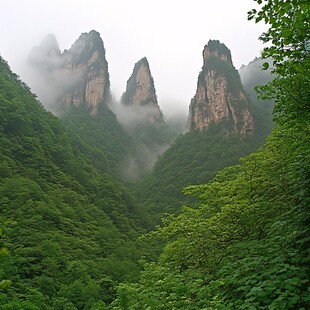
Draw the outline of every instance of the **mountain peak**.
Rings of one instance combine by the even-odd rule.
[[[68,106],[82,106],[90,111],[92,115],[96,114],[103,103],[107,103],[110,99],[110,85],[108,69],[108,64],[105,57],[105,51],[102,39],[97,31],[93,30],[88,33],[82,33],[76,42],[71,47],[68,51],[65,51],[64,56],[66,60],[63,68],[64,72],[68,72],[77,77],[77,82],[71,90],[64,96],[62,101]]]
[[[60,67],[63,62],[60,58],[61,58],[61,52],[58,43],[54,34],[49,34],[45,37],[44,37],[40,44],[32,49],[28,57],[28,60],[30,64],[39,70],[44,71],[52,71]]]
[[[222,43],[218,40],[209,40],[208,44],[204,46],[203,55],[204,65],[213,59],[211,57],[215,57],[232,65],[233,66],[230,50],[226,47],[226,45]]]
[[[102,39],[101,38],[99,32],[93,30],[88,33],[82,33],[79,37],[74,43],[71,47],[69,51],[65,51],[65,54],[69,52],[73,57],[74,58],[73,60],[77,62],[79,61],[83,61],[83,58],[86,58],[96,51],[101,57],[105,57],[105,51]],[[83,55],[83,57],[80,56]]]
[[[152,123],[163,122],[163,116],[158,104],[156,92],[153,78],[151,74],[149,63],[146,57],[142,57],[135,65],[131,76],[127,82],[126,90],[121,98],[121,103],[127,106],[136,107],[143,107],[149,109],[147,116],[148,120]]]
[[[204,131],[213,123],[222,123],[221,130],[226,133],[232,132],[236,132],[243,136],[252,133],[254,125],[253,118],[248,107],[248,102],[241,83],[239,73],[233,66],[230,51],[226,46],[218,41],[214,41],[210,40],[203,50],[203,68],[199,75],[198,80],[196,93],[194,97],[191,101],[188,122],[188,126],[190,130],[197,130]]]

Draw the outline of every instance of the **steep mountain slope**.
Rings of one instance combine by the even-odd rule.
[[[74,135],[78,136],[89,149],[88,156],[92,160],[94,165],[99,168],[105,163],[109,172],[118,179],[126,178],[128,171],[126,164],[129,158],[137,163],[137,168],[141,174],[145,171],[147,163],[144,162],[145,159],[143,149],[141,145],[134,137],[130,136],[126,130],[121,126],[113,112],[107,107],[103,106],[98,114],[94,115],[91,115],[79,109],[71,109],[70,112],[64,113],[60,118],[68,130]],[[96,154],[100,157],[96,159]]]
[[[10,251],[10,256],[1,256],[1,279],[10,279],[13,283],[9,289],[0,292],[1,305],[6,309],[55,309],[72,308],[84,309],[97,302],[109,302],[113,296],[116,281],[133,278],[138,268],[137,261],[139,254],[135,239],[140,228],[135,219],[136,213],[129,196],[115,181],[110,175],[108,164],[101,151],[90,147],[75,135],[70,134],[59,120],[50,113],[46,112],[29,89],[9,68],[1,57],[0,64],[0,195],[2,237],[1,244]]]
[[[254,105],[242,102],[242,112],[246,106],[250,112],[230,114],[219,121],[212,121],[202,130],[192,128],[190,132],[179,137],[170,149],[160,158],[153,173],[147,178],[133,184],[131,189],[138,199],[139,204],[115,181],[114,176],[120,177],[120,165],[130,155],[143,162],[144,153],[140,143],[152,150],[165,143],[168,135],[163,135],[164,121],[153,122],[146,118],[145,122],[137,123],[135,128],[142,129],[147,135],[143,139],[132,131],[128,134],[120,125],[103,97],[95,104],[89,104],[84,95],[77,101],[71,100],[69,105],[65,105],[66,113],[62,114],[62,122],[44,110],[26,85],[13,74],[1,58],[0,155],[0,193],[1,217],[3,229],[2,245],[10,250],[10,256],[3,256],[2,279],[12,279],[13,284],[8,290],[0,294],[1,303],[9,309],[13,307],[26,308],[36,307],[40,309],[89,308],[95,304],[109,303],[113,298],[117,282],[134,279],[139,268],[138,261],[141,251],[148,255],[147,245],[135,240],[146,225],[148,229],[158,222],[162,212],[174,212],[179,210],[180,205],[188,202],[181,196],[181,190],[184,186],[206,182],[222,167],[235,163],[239,157],[252,151],[266,136],[261,130]],[[46,63],[46,54],[39,65],[53,78],[60,54],[56,42],[50,39],[45,53],[54,60]],[[242,115],[253,115],[253,130],[244,130],[246,122]],[[87,47],[77,58],[89,61]],[[69,93],[64,93],[57,103],[62,107]],[[84,66],[82,60],[77,67],[92,69]],[[128,173],[136,173],[137,165]],[[233,117],[241,114],[241,121]],[[79,88],[84,83],[73,86]]]
[[[139,281],[133,285],[122,284],[119,290],[118,298],[114,303],[112,309],[130,308],[143,309],[150,305],[157,309],[260,309],[296,309],[309,307],[309,286],[310,282],[309,247],[310,240],[309,213],[309,165],[310,161],[309,138],[306,131],[301,131],[298,126],[294,127],[285,125],[275,129],[265,147],[250,155],[243,158],[238,164],[224,169],[206,184],[186,188],[185,192],[198,198],[199,202],[195,208],[184,206],[178,216],[166,215],[163,226],[150,233],[146,238],[153,243],[164,241],[166,245],[157,262],[146,264]],[[303,120],[298,124],[305,128],[309,128]]]
[[[241,84],[238,72],[233,68],[230,52],[226,46],[216,41],[211,41],[205,46],[203,54],[204,63],[201,73],[199,74],[196,93],[190,104],[188,122],[189,132],[181,135],[159,159],[155,166],[153,173],[139,183],[138,199],[148,206],[149,212],[159,217],[162,212],[177,212],[182,204],[193,203],[191,197],[183,197],[182,188],[191,185],[205,183],[215,176],[216,172],[225,167],[237,163],[240,157],[244,156],[256,150],[265,140],[272,127],[270,109],[268,113],[255,102],[248,99]]]
[[[138,283],[132,285],[122,284],[112,309],[145,309],[149,307],[160,310],[185,309],[189,310],[204,309],[310,309],[310,212],[310,150],[309,146],[310,118],[310,63],[309,46],[304,43],[309,41],[309,6],[305,1],[283,2],[273,1],[267,2],[257,1],[258,6],[248,13],[248,19],[269,24],[269,28],[260,36],[260,40],[268,45],[263,51],[263,57],[274,57],[273,66],[274,79],[264,90],[265,97],[275,100],[274,120],[275,127],[264,146],[254,153],[241,159],[238,164],[222,169],[213,180],[199,186],[190,186],[185,189],[186,194],[196,196],[200,203],[194,208],[184,206],[178,216],[166,215],[162,225],[145,237],[152,242],[166,242],[165,247],[156,263],[146,263]],[[283,12],[289,12],[289,19]]]

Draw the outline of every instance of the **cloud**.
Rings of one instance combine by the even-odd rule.
[[[115,103],[110,106],[112,110],[115,114],[116,114],[119,121],[124,127],[128,129],[138,124],[145,122],[147,122],[148,118],[153,114],[158,112],[157,108],[155,106],[151,105],[147,105],[141,106],[137,105],[133,106],[127,106],[117,102],[113,102]]]
[[[272,66],[272,61],[273,60],[269,59],[256,58],[247,65],[246,66],[242,66],[239,70],[239,72],[241,79],[243,85],[246,90],[253,98],[257,99],[257,95],[254,89],[256,85],[262,85],[266,84],[273,79],[273,77],[271,73],[271,69],[266,70],[262,70],[263,63],[268,62],[271,68]]]
[[[28,61],[31,65],[35,67],[41,71],[52,72],[57,69],[61,68],[64,62],[64,58],[62,56],[59,48],[58,43],[54,34],[48,34],[41,42],[39,46],[34,47],[31,51],[28,57]]]
[[[39,99],[45,107],[48,110],[56,114],[59,112],[59,105],[62,97],[72,90],[79,81],[81,76],[78,72],[62,70],[66,60],[64,54],[61,53],[55,35],[49,34],[42,40],[40,44],[32,49],[23,67],[23,75],[30,86],[33,92],[35,92]]]

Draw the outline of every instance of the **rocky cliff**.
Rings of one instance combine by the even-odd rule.
[[[57,95],[54,99],[55,103],[63,103],[68,107],[72,106],[79,107],[93,115],[97,113],[101,105],[107,103],[110,99],[110,85],[108,69],[108,64],[105,57],[105,51],[103,43],[99,33],[93,30],[88,33],[83,33],[73,45],[62,53],[59,50],[57,42],[54,36],[49,35],[42,41],[41,45],[33,49],[29,57],[29,61],[35,68],[39,70],[42,77],[49,86]]]
[[[110,85],[108,69],[108,65],[105,56],[105,51],[102,40],[99,33],[95,31],[91,31],[90,33],[83,33],[67,52],[66,50],[63,55],[65,60],[62,70],[69,75],[73,74],[76,78],[76,82],[70,91],[63,97],[63,101],[66,105],[83,106],[89,109],[91,114],[96,114],[98,111],[99,105],[109,100],[110,98]]]
[[[139,61],[135,64],[132,75],[127,82],[126,90],[121,99],[121,103],[126,106],[131,107],[137,110],[137,113],[144,113],[147,120],[151,123],[163,123],[163,115],[158,104],[154,83],[147,58],[144,57]]]
[[[203,50],[203,68],[199,75],[198,80],[196,93],[190,104],[188,123],[189,130],[198,130],[202,131],[207,129],[213,123],[222,123],[222,131],[226,133],[231,132],[236,132],[242,135],[252,134],[254,125],[253,118],[248,108],[248,101],[242,86],[238,72],[233,65],[230,51],[226,46],[218,41],[214,41],[210,40]]]

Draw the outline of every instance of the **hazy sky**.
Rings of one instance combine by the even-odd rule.
[[[49,33],[55,34],[61,50],[69,48],[82,32],[88,32],[93,29],[99,31],[104,42],[109,69],[112,91],[118,100],[125,89],[127,81],[132,72],[135,63],[144,56],[148,58],[156,89],[160,107],[168,115],[176,111],[187,111],[191,98],[194,96],[199,72],[202,66],[202,49],[209,39],[217,39],[224,43],[231,50],[233,62],[237,69],[243,64],[247,64],[261,53],[262,43],[258,41],[258,37],[265,30],[264,26],[247,20],[247,11],[256,6],[253,0],[107,0],[0,0],[0,54],[6,59],[13,70],[23,78],[23,64],[32,47],[39,44],[42,39]]]

